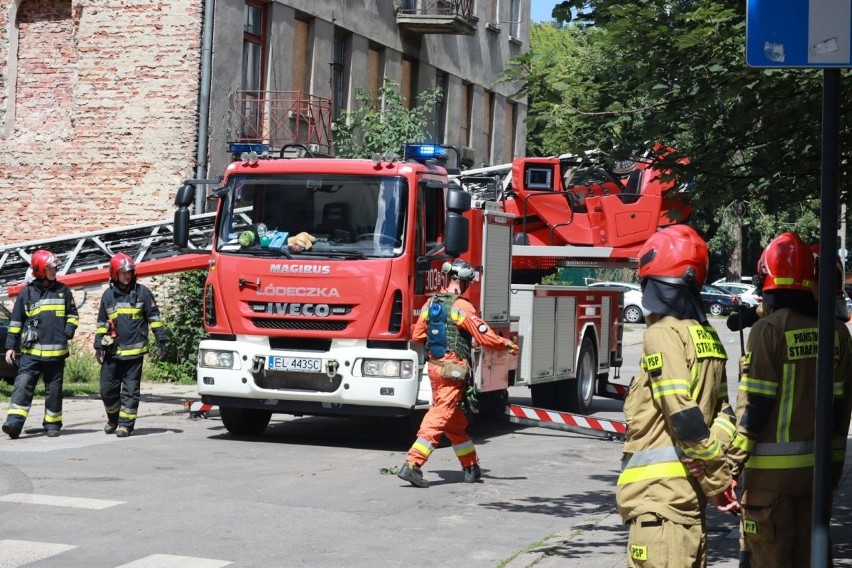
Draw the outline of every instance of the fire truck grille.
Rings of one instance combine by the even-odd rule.
[[[295,330],[296,331],[315,331],[336,332],[343,331],[348,327],[348,322],[338,320],[334,321],[281,319],[263,318],[255,318],[251,320],[255,327],[261,329]]]
[[[302,390],[320,392],[335,392],[339,387],[342,380],[342,376],[338,374],[331,378],[324,373],[285,372],[281,371],[270,371],[266,370],[261,376],[256,378],[255,382],[259,388],[275,390]]]

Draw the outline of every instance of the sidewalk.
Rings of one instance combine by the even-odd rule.
[[[611,508],[594,515],[589,515],[557,534],[551,535],[512,560],[503,568],[618,568],[626,565],[627,528],[623,525],[616,509],[613,490]],[[835,568],[847,567],[852,568],[852,462],[852,441],[847,441],[847,458],[843,478],[835,494],[830,529]],[[738,568],[739,535],[738,521],[733,516],[720,513],[708,507],[707,524],[709,552],[708,557],[708,566],[714,568]]]

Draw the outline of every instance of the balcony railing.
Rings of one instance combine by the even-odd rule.
[[[473,0],[402,0],[401,5],[396,12],[397,24],[406,31],[422,34],[438,34],[475,35],[477,19],[473,14]]]
[[[331,100],[297,91],[253,91],[239,90],[231,98],[231,118],[229,132],[231,142],[267,144],[274,153],[286,144],[302,143],[314,152],[330,154],[332,143],[331,127],[332,105]]]

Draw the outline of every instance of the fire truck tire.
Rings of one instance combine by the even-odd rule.
[[[239,436],[253,436],[261,434],[267,427],[271,418],[272,412],[267,410],[243,408],[223,407],[219,406],[220,416],[225,427],[229,433]]]
[[[595,350],[593,342],[589,337],[585,337],[581,343],[576,375],[576,379],[565,381],[560,381],[557,393],[560,410],[581,414],[588,414],[591,408],[595,390],[597,378],[595,360]]]
[[[557,383],[553,382],[546,382],[548,383],[535,384],[530,386],[532,405],[537,408],[556,409],[556,389]]]

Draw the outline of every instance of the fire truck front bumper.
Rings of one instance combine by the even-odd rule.
[[[350,341],[343,345],[332,345],[332,350],[321,352],[292,352],[271,349],[256,342],[208,340],[202,341],[199,349],[198,390],[204,402],[224,406],[267,409],[276,412],[302,414],[404,416],[421,403],[417,399],[420,378],[417,353],[412,350],[367,348],[366,342]]]

